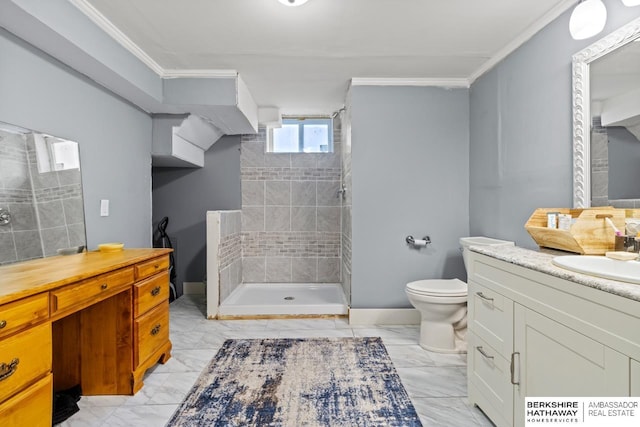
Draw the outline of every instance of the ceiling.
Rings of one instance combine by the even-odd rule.
[[[350,78],[393,79],[411,79],[426,84],[466,86],[543,27],[578,1],[573,0],[311,0],[299,7],[287,7],[274,0],[71,0],[79,9],[88,14],[159,74],[164,76],[215,75],[215,70],[237,70],[258,105],[278,107],[283,114],[329,114],[343,105]]]

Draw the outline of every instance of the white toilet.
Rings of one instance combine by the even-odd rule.
[[[467,326],[467,284],[459,279],[431,279],[411,282],[406,285],[405,291],[410,302],[421,313],[420,346],[430,351],[445,353],[466,353],[466,342],[465,337]],[[484,237],[464,237],[460,239],[465,267],[468,269],[467,260],[467,254],[469,246],[515,245],[512,242]]]

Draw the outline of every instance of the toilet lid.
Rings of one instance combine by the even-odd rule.
[[[434,279],[432,280],[422,280],[411,282],[406,285],[407,290],[419,294],[437,296],[467,296],[468,288],[466,283],[458,279]]]

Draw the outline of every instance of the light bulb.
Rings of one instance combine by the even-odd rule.
[[[640,0],[622,0],[622,2],[625,6],[630,7],[640,5]]]
[[[307,2],[309,0],[277,0],[281,3],[287,6],[299,6]]]
[[[601,0],[585,0],[576,6],[571,15],[569,24],[571,36],[576,40],[582,40],[593,36],[601,32],[605,25],[607,16],[606,8]]]

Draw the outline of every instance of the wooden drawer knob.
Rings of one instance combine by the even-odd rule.
[[[160,324],[156,324],[152,329],[150,333],[153,336],[157,335],[160,332],[161,326]]]
[[[7,323],[6,320],[0,320],[0,329],[4,329],[2,328],[6,327]]]
[[[108,288],[108,284],[107,283],[103,283],[101,286],[101,290],[106,290]]]
[[[161,289],[161,287],[159,286],[155,286],[151,291],[151,295],[155,297],[156,296],[160,293]]]
[[[19,359],[18,358],[14,358],[9,364],[4,363],[0,363],[0,381],[2,381],[8,378],[16,372],[19,363]]]

